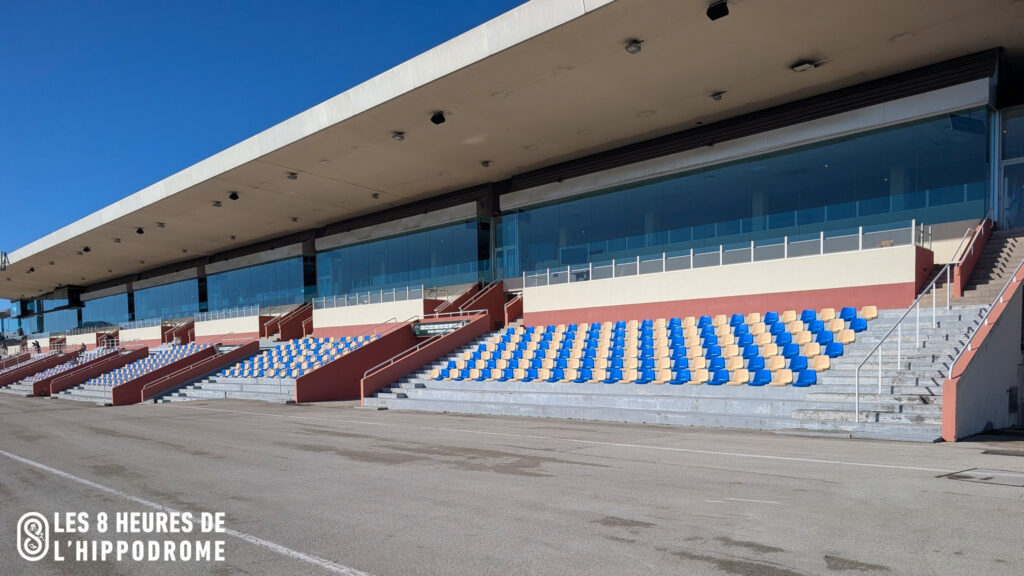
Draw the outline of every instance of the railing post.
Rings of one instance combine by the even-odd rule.
[[[819,254],[823,255],[824,253],[824,231],[822,230],[819,234]]]
[[[855,423],[859,423],[860,402],[859,401],[860,366],[858,366],[855,372]]]
[[[950,297],[950,289],[951,269],[951,265],[947,263],[946,268],[946,309],[948,312],[951,308]]]
[[[932,300],[933,322],[933,328],[937,328],[936,309],[936,298],[934,286],[932,288]]]
[[[858,251],[864,250],[863,249],[863,226],[859,226],[858,233]]]
[[[917,244],[916,239],[916,228],[917,226],[916,219],[912,219],[911,226],[911,242],[912,246]]]
[[[637,255],[636,260],[636,275],[640,276],[640,268],[639,270],[640,264],[640,257],[641,256]]]
[[[611,267],[612,269],[612,278],[616,278],[616,259],[613,258]]]
[[[694,269],[694,251],[692,247],[689,251],[689,265],[690,269]]]
[[[592,276],[593,268],[593,263],[592,261],[588,263],[588,281],[593,280],[593,274]]]
[[[919,302],[916,306],[916,317],[915,340],[915,350],[920,348],[920,306]]]
[[[753,240],[751,240],[750,243],[750,261],[752,264],[755,260],[755,244]]]
[[[523,289],[527,288],[526,287],[526,275],[525,271],[522,272],[523,284]]]
[[[667,256],[666,252],[663,252],[662,257],[662,271],[663,273],[667,271]]]
[[[883,348],[879,346],[878,351],[878,395],[881,396],[882,392],[882,374],[883,352]]]
[[[902,321],[898,325],[897,348],[897,371],[901,365],[901,354],[902,332]]]
[[[720,243],[719,250],[719,266],[722,266],[724,263],[724,245]]]
[[[784,238],[783,247],[784,245],[784,259],[788,259],[788,249],[789,245],[788,236],[787,234]]]
[[[567,283],[571,283],[572,282],[571,269],[571,265],[567,265]]]
[[[550,285],[550,268],[547,268],[546,273],[546,282],[545,286]]]

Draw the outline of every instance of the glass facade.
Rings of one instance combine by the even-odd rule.
[[[763,240],[804,239],[826,232],[885,226],[915,220],[928,224],[984,217],[987,210],[987,109],[980,108],[726,164],[538,207],[531,207],[503,215],[498,242],[499,265],[505,278],[517,276],[524,272],[658,254],[717,250],[720,244],[736,247]]]
[[[79,325],[79,309],[65,309],[56,311],[47,312],[43,314],[43,328],[47,333],[64,332],[77,328]]]
[[[156,318],[171,319],[192,316],[199,312],[199,291],[197,278],[138,290],[134,291],[134,302],[135,320],[144,320]]]
[[[14,318],[0,318],[0,332],[16,332],[19,328],[19,321]]]
[[[1024,226],[1024,107],[1004,112],[1003,119],[1001,148],[1002,152],[1002,187],[1000,202],[1000,226],[1006,228],[1012,228]]]
[[[317,256],[317,286],[319,296],[344,295],[363,291],[417,286],[434,287],[473,282],[490,277],[489,255],[490,235],[489,223],[476,220],[469,221],[375,241],[343,247],[321,253]]]
[[[303,258],[297,257],[207,276],[208,310],[212,311],[252,305],[271,306],[298,303],[313,297],[304,290]]]
[[[127,294],[123,293],[86,301],[82,310],[81,325],[86,327],[119,324],[130,320]]]

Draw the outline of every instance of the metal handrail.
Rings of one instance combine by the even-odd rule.
[[[595,271],[610,269],[610,278],[668,272],[671,265],[680,260],[686,260],[685,266],[673,267],[671,271],[718,266],[723,266],[781,259],[785,260],[808,256],[886,248],[897,245],[923,245],[926,237],[930,246],[931,230],[930,225],[925,233],[924,223],[919,226],[916,220],[910,220],[910,227],[895,227],[865,232],[863,225],[858,227],[856,233],[827,236],[824,230],[819,231],[816,237],[804,240],[793,240],[787,235],[779,242],[760,244],[753,240],[739,248],[727,247],[724,243],[708,250],[691,248],[685,251],[655,253],[623,259],[619,258],[611,259],[610,264],[589,262],[582,265],[570,265],[521,273],[523,288],[551,285],[555,276],[564,275],[566,280],[553,283],[573,283],[595,280]],[[865,246],[866,236],[880,233],[893,234],[890,244],[883,243],[875,248]],[[828,240],[847,239],[851,245],[856,241],[856,248],[826,250]],[[778,255],[758,259],[758,250],[774,249]],[[707,257],[718,263],[697,266],[695,259]],[[746,254],[745,259],[732,262],[726,262],[736,253]],[[655,263],[653,271],[641,272],[641,265]],[[804,247],[799,250],[800,254],[794,254],[797,247],[814,246],[809,253]],[[619,270],[624,267],[629,268],[625,273]],[[533,280],[532,286],[527,280]]]
[[[434,308],[434,312],[438,312],[438,311],[451,305],[451,303],[457,300],[472,289],[477,288],[480,284],[479,280],[469,285],[452,298],[444,301]]]
[[[963,252],[963,255],[956,262],[957,265],[961,265],[966,259],[969,254],[973,253],[974,246],[984,230],[986,222],[990,222],[994,230],[995,225],[994,218],[994,212],[990,209],[979,225],[975,230],[975,232],[971,239],[971,241]],[[961,254],[960,249],[963,244],[963,239],[954,254],[954,257]]]
[[[324,296],[320,298],[314,298],[312,302],[314,309],[336,308],[364,304],[360,299],[363,295],[367,298],[365,304],[383,303],[385,294],[390,294],[394,296],[392,302],[406,301],[416,299],[415,294],[418,289],[420,299],[427,297],[425,285],[421,284],[417,286],[407,286],[403,289],[395,288],[385,291],[384,289],[350,293],[343,295]],[[380,302],[372,302],[371,295],[380,294]],[[349,299],[354,299],[355,303],[349,304]],[[404,295],[404,298],[399,299],[399,295]]]
[[[956,364],[965,352],[972,350],[973,341],[981,327],[989,325],[989,318],[993,310],[997,304],[1005,302],[1005,295],[1007,290],[1012,284],[1022,282],[1017,277],[1024,266],[1024,259],[1022,259],[1002,289],[985,312],[982,318],[979,327],[970,336],[967,343],[956,355],[951,362],[949,368],[947,375],[948,379],[952,379],[953,370]]]
[[[378,364],[365,371],[363,377],[365,377],[383,367],[392,365],[400,359],[412,353],[421,349],[439,338],[448,335],[456,329],[454,329],[448,332],[437,334],[418,344],[405,350]],[[432,317],[438,317],[452,315],[464,316],[467,315],[485,315],[489,312],[480,310],[457,312],[446,312],[424,315],[423,318]]]
[[[897,352],[896,361],[897,369],[901,362],[902,346],[902,323],[909,316],[910,312],[916,310],[915,339],[915,349],[920,348],[920,302],[930,292],[932,296],[932,323],[933,329],[937,324],[935,285],[944,273],[945,277],[946,301],[946,311],[951,308],[950,289],[951,270],[959,262],[949,262],[943,266],[915,300],[857,366],[855,373],[855,422],[859,424],[860,406],[860,374],[863,367],[874,354],[878,352],[878,370],[877,393],[880,397],[882,393],[882,367],[883,361],[882,346],[895,331],[897,335]],[[969,235],[973,230],[969,226],[961,239],[960,247]]]
[[[252,306],[243,306],[199,313],[195,315],[194,322],[203,322],[217,320],[254,316],[260,316],[261,307],[257,304]]]
[[[459,308],[460,312],[471,305],[475,305],[478,300],[486,293],[486,291],[497,285],[502,280],[493,280],[485,285],[471,298],[461,306]]]
[[[138,320],[119,324],[120,330],[128,330],[135,329],[158,326],[162,326],[163,322],[163,318],[153,318],[149,319]]]

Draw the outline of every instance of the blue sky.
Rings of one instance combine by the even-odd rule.
[[[333,96],[405,60],[521,4],[523,0],[452,1],[215,1],[126,2],[113,0],[64,2],[6,0],[0,3],[0,250],[9,252]]]

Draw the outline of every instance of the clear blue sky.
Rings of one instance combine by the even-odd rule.
[[[209,1],[130,2],[111,0],[55,2],[0,0],[0,249],[9,252],[329,98],[524,2],[520,0],[454,1]]]

